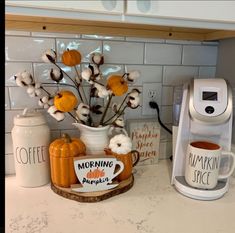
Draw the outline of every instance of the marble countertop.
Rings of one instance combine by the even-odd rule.
[[[5,233],[73,233],[77,232],[86,233],[90,233],[94,232],[99,233],[171,233],[234,233],[235,225],[235,177],[231,177],[229,190],[221,199],[210,201],[205,201],[193,200],[178,193],[170,183],[171,177],[171,167],[172,165],[170,160],[160,160],[158,164],[153,165],[137,166],[134,171],[135,182],[133,187],[126,192],[103,201],[95,203],[82,203],[64,198],[54,193],[51,189],[49,184],[41,187],[33,188],[27,188],[19,187],[16,182],[15,176],[7,176],[5,180]]]

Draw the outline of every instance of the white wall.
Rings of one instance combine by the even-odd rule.
[[[154,82],[162,84],[162,103],[159,103],[161,110],[161,120],[171,128],[172,120],[172,105],[173,87],[177,85],[181,85],[187,80],[195,76],[210,78],[215,77],[218,46],[218,42],[213,42],[203,43],[195,41],[180,41],[156,39],[105,36],[89,35],[65,34],[10,31],[6,31],[5,50],[6,57],[5,88],[5,128],[6,138],[5,142],[6,154],[6,173],[10,174],[14,173],[14,164],[12,147],[11,132],[13,125],[13,117],[27,107],[39,108],[36,99],[31,99],[22,88],[16,86],[13,76],[19,71],[26,69],[31,71],[36,79],[41,81],[48,78],[47,73],[51,66],[42,62],[41,59],[42,52],[47,49],[54,48],[58,54],[69,45],[81,51],[84,58],[80,70],[84,69],[84,64],[87,64],[89,55],[93,51],[99,51],[103,53],[105,58],[105,65],[102,71],[108,75],[112,72],[122,72],[134,69],[138,69],[141,73],[141,77],[135,85],[141,90],[144,82]],[[78,131],[72,125],[73,120],[68,117],[59,124],[46,114],[52,133],[52,139],[59,137],[62,131],[66,131],[74,135],[78,135]],[[160,150],[161,158],[168,158],[171,154],[171,136],[163,129],[161,133],[161,139]],[[147,117],[156,118],[156,115],[146,116],[142,114],[142,108],[126,112],[125,119],[134,118],[145,118]]]

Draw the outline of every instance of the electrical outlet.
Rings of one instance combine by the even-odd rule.
[[[154,109],[150,108],[149,103],[151,101],[155,101],[160,107],[161,105],[162,88],[162,84],[160,83],[143,83],[143,91],[142,98],[143,96],[142,107],[142,115],[155,115],[157,114],[156,109]]]

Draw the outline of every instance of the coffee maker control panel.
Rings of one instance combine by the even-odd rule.
[[[195,111],[202,115],[207,116],[211,116],[211,117],[220,115],[224,113],[227,107],[228,94],[227,91],[227,83],[222,79],[213,79],[213,81],[209,79],[196,79],[194,80],[193,91],[193,104]]]

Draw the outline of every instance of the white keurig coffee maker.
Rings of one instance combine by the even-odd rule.
[[[192,79],[191,81],[183,86],[183,92],[178,129],[173,137],[175,140],[175,147],[173,144],[173,156],[172,185],[174,185],[177,191],[184,195],[194,199],[205,200],[212,200],[220,198],[228,191],[229,185],[228,179],[219,180],[216,187],[212,189],[202,189],[194,188],[187,184],[184,177],[185,169],[186,154],[188,143],[192,141],[201,140],[211,141],[221,146],[223,150],[230,151],[231,149],[233,108],[232,101],[232,90],[228,83],[223,79]]]

